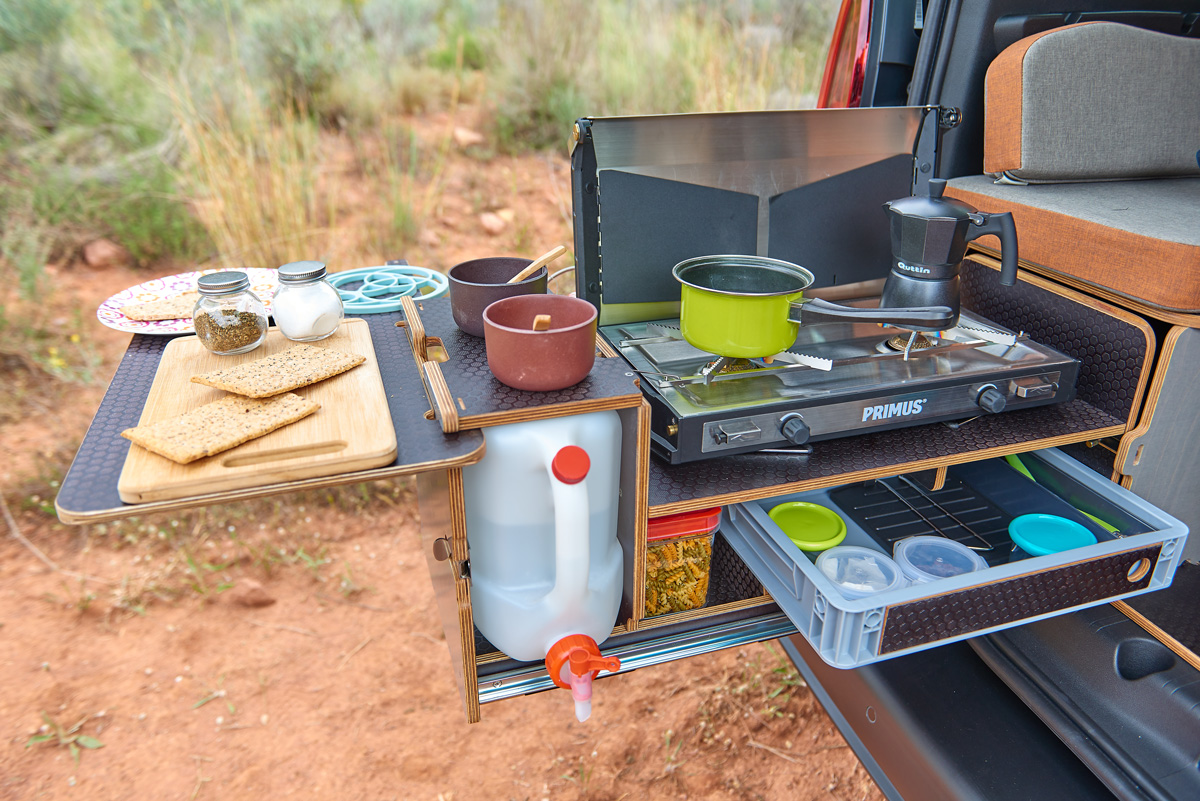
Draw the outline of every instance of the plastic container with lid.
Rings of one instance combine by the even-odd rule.
[[[283,265],[278,268],[279,285],[272,302],[274,320],[280,331],[290,340],[305,342],[324,339],[335,332],[344,316],[344,305],[338,292],[326,279],[326,265],[316,261],[299,261]]]
[[[805,552],[820,552],[838,545],[846,538],[847,530],[845,522],[838,513],[826,506],[814,503],[801,501],[791,501],[779,504],[770,509],[769,516],[780,528],[792,543]]]
[[[263,303],[249,288],[249,277],[242,271],[226,271],[199,276],[197,286],[200,296],[193,310],[193,327],[200,342],[212,352],[222,356],[248,352],[258,347],[266,337],[268,326],[268,316]]]
[[[815,563],[818,570],[833,583],[845,598],[854,599],[902,588],[909,583],[896,562],[884,554],[871,548],[851,545],[842,545],[830,548],[820,553]]]
[[[894,558],[906,578],[913,583],[926,583],[989,568],[987,562],[975,552],[959,542],[939,536],[915,536],[899,541],[894,548]]]
[[[644,615],[649,617],[703,607],[707,601],[714,536],[720,521],[721,507],[714,507],[649,520],[647,535],[646,575]]]

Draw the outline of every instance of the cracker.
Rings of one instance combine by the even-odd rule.
[[[122,306],[118,311],[130,319],[138,321],[147,321],[177,319],[190,319],[193,315],[193,309],[199,296],[199,292],[187,292],[172,298]]]
[[[227,396],[175,417],[125,430],[120,435],[139,445],[180,464],[186,464],[201,458],[225,451],[310,415],[321,407],[317,403],[289,393],[263,400],[258,400],[235,396]]]
[[[192,382],[209,386],[252,398],[268,397],[313,384],[344,372],[364,362],[365,356],[298,343],[287,350],[267,357],[228,368],[190,377]]]

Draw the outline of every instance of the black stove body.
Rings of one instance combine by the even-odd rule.
[[[872,431],[955,420],[1070,400],[1074,394],[1079,362],[1016,332],[1007,331],[963,308],[958,326],[921,340],[909,331],[851,322],[802,325],[794,346],[768,360],[723,361],[688,344],[678,329],[680,286],[670,272],[677,263],[693,257],[718,254],[759,255],[799,264],[816,276],[811,294],[875,306],[893,261],[886,202],[928,190],[943,125],[955,116],[935,107],[762,112],[583,119],[577,123],[572,165],[577,294],[599,307],[600,334],[636,371],[651,407],[652,451],[671,464],[755,451],[806,448],[811,443]]]
[[[720,373],[705,375],[702,371],[717,358],[684,342],[672,320],[605,326],[600,332],[636,370],[651,407],[651,450],[671,464],[755,451],[788,451],[811,443],[862,433],[937,422],[967,420],[980,415],[1062,402],[1074,397],[1079,364],[1075,359],[964,312],[958,326],[918,344],[906,354],[910,332],[870,324],[828,323],[802,327],[795,346],[766,363],[761,360],[737,361]]]

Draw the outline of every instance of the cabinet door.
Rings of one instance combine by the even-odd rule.
[[[1196,409],[1197,396],[1195,378],[1200,372],[1200,329],[1177,326],[1170,329],[1165,339],[1138,426],[1122,439],[1115,467],[1122,476],[1122,485],[1164,509],[1193,527],[1200,523],[1200,493],[1196,492],[1200,470],[1200,450],[1193,445],[1200,432],[1200,416]],[[1200,542],[1194,540],[1184,556],[1190,561],[1200,560]]]

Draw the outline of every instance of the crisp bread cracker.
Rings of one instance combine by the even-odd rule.
[[[365,356],[298,343],[287,350],[267,357],[228,368],[190,377],[191,381],[252,398],[268,397],[316,383],[344,372],[364,362]]]
[[[120,435],[139,445],[180,464],[186,464],[201,458],[225,451],[308,416],[320,408],[320,404],[289,393],[263,400],[227,396],[175,417],[125,430]]]
[[[142,303],[130,304],[120,307],[119,312],[130,319],[138,321],[148,321],[174,319],[187,319],[192,317],[195,304],[199,296],[199,292],[187,292],[176,297]]]

